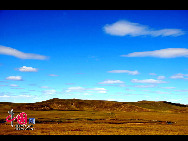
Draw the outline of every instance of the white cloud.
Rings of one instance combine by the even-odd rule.
[[[118,85],[120,86],[116,85],[112,85],[110,86],[122,87],[128,87],[128,85],[122,84]]]
[[[66,88],[68,89],[64,91],[67,92],[83,92],[92,93],[90,92],[97,93],[107,93],[107,90],[104,88],[85,88],[81,87],[77,86],[79,87],[72,87]]]
[[[147,26],[136,23],[128,22],[130,21],[121,20],[112,24],[108,24],[104,26],[104,30],[107,34],[119,36],[127,36],[125,35],[136,36],[147,35],[155,37],[160,36],[179,36],[184,34],[184,32],[180,29],[166,29],[154,30],[150,28]]]
[[[110,80],[106,80],[102,82],[97,83],[99,84],[120,84],[125,82],[118,80],[112,80],[108,79]]]
[[[2,98],[7,98],[11,96],[6,95],[2,95],[4,96],[0,96]]]
[[[89,88],[89,90],[102,91],[106,91],[106,89],[104,88]]]
[[[159,80],[165,79],[165,76],[158,76],[157,79],[161,79]]]
[[[13,87],[17,87],[19,86],[15,84],[11,84],[9,86]]]
[[[146,27],[138,24],[136,23],[132,23],[128,21],[119,21],[115,23],[110,25],[108,24],[104,26],[104,28],[105,32],[111,35],[122,36],[130,35],[133,36],[143,35],[146,34],[145,31]]]
[[[22,81],[23,80],[21,76],[9,76],[5,78],[8,80],[9,80]]]
[[[107,90],[104,88],[89,88],[86,90],[90,90],[95,92],[96,93],[107,93]]]
[[[153,85],[136,85],[133,87],[142,88],[152,88],[157,86],[155,85],[151,84]]]
[[[140,73],[136,70],[134,71],[124,70],[111,70],[113,71],[108,71],[108,73],[127,73],[133,75],[138,75]]]
[[[160,94],[170,94],[170,92],[159,91],[155,91],[155,93]]]
[[[184,79],[184,75],[185,76],[188,74],[183,74],[179,73],[177,74],[176,74],[170,77],[172,79]]]
[[[51,95],[52,94],[56,94],[57,91],[53,89],[49,90],[45,90],[41,92],[43,92],[43,94],[47,94]]]
[[[168,89],[173,89],[177,87],[159,87],[161,88]]]
[[[115,101],[117,99],[105,99],[108,101]]]
[[[177,102],[177,101],[181,101],[183,99],[168,99],[168,101]]]
[[[107,93],[107,91],[97,91],[97,93]]]
[[[10,47],[0,46],[0,54],[13,56],[21,59],[32,59],[43,60],[47,59],[47,56],[40,55],[38,54],[26,53],[22,52]]]
[[[175,90],[173,91],[184,92],[188,92],[188,89],[184,89],[180,90]]]
[[[25,97],[23,98],[29,97],[33,97],[30,95],[14,95],[16,96],[3,95],[4,96],[0,96],[2,98],[22,98]]]
[[[48,75],[51,76],[58,76],[60,75],[50,74]]]
[[[19,95],[15,97],[25,97],[23,98],[28,97],[32,97],[32,95]]]
[[[19,71],[24,72],[37,72],[38,70],[39,69],[35,68],[23,66],[23,67],[18,68]]]
[[[163,49],[151,51],[137,52],[130,53],[127,55],[121,55],[121,57],[150,57],[165,58],[169,58],[184,57],[188,57],[188,49],[184,48],[165,48],[167,49]]]
[[[157,84],[162,83],[166,83],[168,82],[160,80],[150,79],[139,80],[137,79],[132,79],[131,82],[136,83],[148,83]]]
[[[80,92],[86,90],[85,88],[81,87],[77,86],[79,87],[70,87],[65,91],[68,92]]]

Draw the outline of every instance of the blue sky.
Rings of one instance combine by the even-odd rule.
[[[55,98],[70,99],[74,98],[119,101],[138,101],[142,100],[161,101],[168,101],[177,103],[188,104],[188,39],[188,10],[9,10],[1,10],[0,13],[0,73],[0,101],[5,102],[36,102]]]

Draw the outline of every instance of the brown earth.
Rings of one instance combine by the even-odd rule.
[[[63,99],[55,99],[57,98],[48,100],[36,103],[18,103],[0,102],[0,135],[13,135],[17,134],[22,135],[68,135],[126,135],[188,135],[188,109],[187,105],[172,103],[164,101],[155,102],[153,101],[125,102],[106,101],[96,100]],[[5,118],[9,115],[8,113],[12,108],[15,114],[14,117],[18,114],[22,112],[27,113],[28,118],[35,118],[36,122],[37,123],[33,125],[35,130],[15,130],[15,127],[11,127],[9,122],[6,122]],[[15,119],[14,126],[18,123]]]

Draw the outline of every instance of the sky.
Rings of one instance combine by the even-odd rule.
[[[30,103],[38,102],[54,98],[66,99],[101,100],[128,102],[133,102],[145,100],[152,101],[166,101],[175,103],[188,104],[188,10],[0,10],[0,102]]]

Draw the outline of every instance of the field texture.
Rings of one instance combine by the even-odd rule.
[[[0,135],[188,135],[188,116],[187,107],[164,102],[146,102],[124,103],[114,102],[100,101],[68,100],[66,102],[62,100],[54,100],[54,99],[35,105],[31,105],[11,103],[0,103]],[[34,126],[34,130],[15,130],[15,127],[11,127],[10,122],[6,122],[5,118],[9,115],[8,112],[12,107],[14,110],[15,116],[20,113],[23,112],[27,113],[27,118],[35,118],[36,122],[33,126]],[[61,110],[57,108],[61,102],[62,107],[66,107],[66,110],[61,109]],[[49,110],[42,110],[38,108],[44,108],[45,106]],[[14,120],[14,125],[16,125],[18,121]],[[30,106],[33,106],[34,110],[32,110]],[[93,104],[92,108],[89,104]],[[52,105],[55,103],[56,107]],[[115,106],[110,108],[109,106]],[[96,106],[102,104],[98,107]],[[82,110],[79,110],[80,107]],[[83,111],[84,106],[85,108]]]

